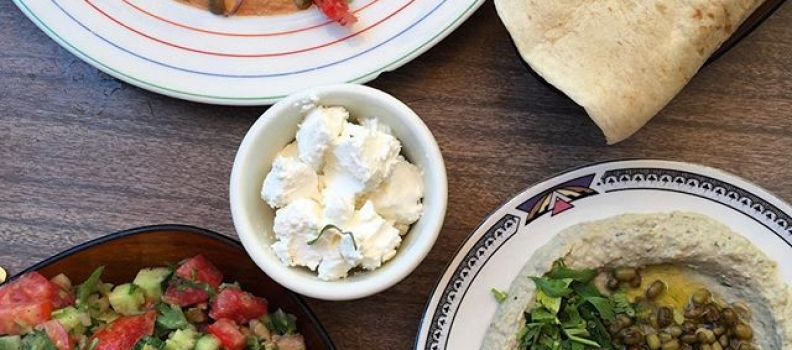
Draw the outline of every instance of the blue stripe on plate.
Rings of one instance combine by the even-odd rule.
[[[229,74],[199,71],[180,67],[154,60],[134,52],[123,47],[100,35],[78,20],[70,13],[63,8],[56,0],[49,0],[73,21],[98,38],[112,46],[131,55],[154,64],[183,72],[201,75],[228,78],[264,78],[279,77],[304,73],[337,65],[361,56],[378,48],[395,39],[405,33],[424,20],[439,8],[446,3],[447,0],[442,0],[430,11],[406,28],[395,35],[372,47],[356,54],[340,60],[326,64],[294,71],[278,73],[245,75],[246,74]]]

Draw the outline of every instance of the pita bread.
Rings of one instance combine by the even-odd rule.
[[[511,35],[523,59],[540,75],[582,106],[602,131],[609,143],[616,143],[632,135],[655,115],[682,89],[708,58],[762,2],[761,0],[495,0],[497,12]]]

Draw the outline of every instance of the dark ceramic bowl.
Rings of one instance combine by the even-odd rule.
[[[237,281],[245,289],[268,300],[270,308],[281,308],[286,312],[296,315],[298,329],[304,337],[308,350],[335,350],[335,346],[305,302],[298,296],[275,282],[262,272],[248,256],[239,242],[214,232],[190,226],[176,225],[160,225],[143,227],[114,233],[88,242],[67,250],[35,265],[9,279],[11,280],[27,272],[37,271],[49,278],[61,273],[65,274],[77,283],[86,279],[96,267],[106,266],[101,279],[114,284],[132,281],[138,270],[145,267],[164,266],[201,253],[224,273],[224,281]]]

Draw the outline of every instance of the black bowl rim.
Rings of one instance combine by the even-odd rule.
[[[234,239],[213,231],[195,226],[179,224],[162,224],[156,225],[143,226],[114,232],[80,244],[60,252],[48,258],[33,265],[9,278],[6,282],[11,281],[27,273],[39,270],[73,254],[102,244],[111,241],[125,237],[159,231],[178,231],[202,236],[219,241],[238,250],[247,256],[247,254],[240,242]],[[323,326],[303,298],[299,295],[284,287],[284,290],[303,310],[313,324],[316,326],[322,340],[326,344],[330,350],[337,350],[336,346]],[[265,274],[262,270],[261,274]]]
[[[775,1],[767,10],[756,17],[756,20],[749,23],[743,23],[737,31],[712,54],[705,64],[707,65],[713,62],[729,51],[749,35],[752,33],[780,8],[787,0],[766,0],[769,2]]]

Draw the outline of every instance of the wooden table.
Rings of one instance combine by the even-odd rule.
[[[537,80],[519,58],[489,1],[471,19],[433,49],[393,73],[387,73],[370,84],[400,98],[422,116],[438,140],[445,157],[449,181],[448,214],[439,241],[424,263],[406,280],[382,294],[354,302],[308,301],[340,349],[406,349],[412,346],[427,298],[454,252],[481,219],[516,192],[559,171],[592,162],[629,157],[646,157],[688,161],[718,167],[746,178],[789,201],[792,197],[792,4],[787,3],[761,27],[716,62],[705,68],[661,114],[632,138],[615,146],[606,146],[598,130],[581,109]],[[238,143],[265,107],[241,108],[205,105],[168,98],[120,82],[78,60],[37,29],[9,0],[0,3],[0,264],[13,273],[66,248],[114,231],[149,224],[178,223],[195,225],[235,236],[228,205],[228,178]]]

